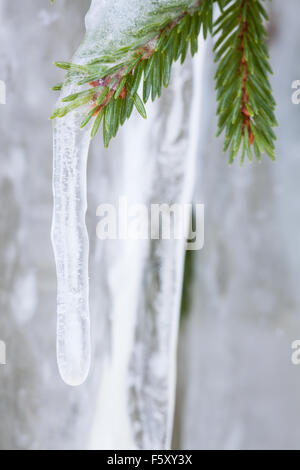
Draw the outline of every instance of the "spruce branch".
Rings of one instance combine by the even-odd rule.
[[[129,119],[135,107],[143,118],[147,118],[145,106],[151,95],[152,101],[161,96],[163,86],[167,88],[171,75],[172,63],[178,60],[183,63],[186,58],[189,48],[193,57],[198,49],[198,36],[202,27],[204,39],[213,28],[213,5],[216,0],[188,0],[179,4],[161,5],[153,12],[149,14],[147,24],[142,28],[132,33],[133,43],[115,51],[108,55],[97,58],[85,65],[79,65],[68,62],[55,62],[58,67],[81,77],[76,86],[80,87],[88,84],[89,88],[65,97],[62,101],[65,105],[56,109],[50,119],[63,117],[68,113],[88,103],[91,108],[82,121],[81,127],[85,126],[95,117],[91,133],[92,138],[96,135],[102,122],[104,146],[108,147],[111,138],[116,136],[119,126]],[[63,84],[61,83],[52,88],[57,91],[62,90]],[[138,93],[141,82],[143,93],[142,100]]]
[[[272,72],[268,61],[269,57],[266,42],[267,35],[264,23],[268,16],[260,0],[224,0],[223,5],[224,9],[214,25],[214,35],[218,37],[214,49],[218,66],[215,78],[216,82],[219,120],[218,124],[219,128],[218,135],[225,129],[225,136],[224,151],[230,150],[229,162],[232,163],[242,146],[241,157],[242,164],[247,153],[248,160],[252,161],[252,148],[257,159],[261,160],[261,154],[265,152],[274,160],[275,159],[274,146],[275,135],[272,128],[277,125],[276,119],[274,114],[275,104],[268,75]]]
[[[268,16],[263,6],[264,0],[178,0],[178,2],[158,6],[148,16],[147,21],[140,29],[130,32],[128,43],[118,49],[114,48],[103,55],[83,65],[66,62],[55,62],[58,67],[67,71],[65,82],[57,84],[53,89],[59,91],[67,81],[77,79],[76,92],[63,98],[60,105],[54,112],[51,118],[60,118],[73,111],[88,109],[80,124],[82,128],[92,121],[91,137],[95,137],[102,123],[104,146],[108,147],[111,138],[116,136],[119,128],[131,116],[134,106],[143,118],[147,117],[144,104],[161,96],[163,86],[168,87],[173,61],[185,62],[189,48],[193,57],[198,50],[198,37],[201,30],[205,39],[210,32],[217,39],[214,48],[215,60],[218,64],[215,78],[217,94],[218,135],[225,131],[224,151],[229,150],[229,163],[233,162],[241,150],[241,163],[243,163],[246,155],[251,162],[254,154],[261,161],[261,154],[265,152],[274,160],[274,142],[276,138],[272,128],[277,125],[274,112],[275,104],[269,79],[271,71],[266,41],[267,35],[265,26]],[[220,14],[213,25],[213,18],[214,3],[219,6]],[[142,83],[142,98],[137,94]]]

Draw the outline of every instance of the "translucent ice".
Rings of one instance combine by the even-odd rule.
[[[90,334],[88,266],[89,242],[85,222],[86,204],[86,166],[89,144],[89,134],[85,132],[78,132],[79,123],[73,115],[57,121],[54,128],[54,171],[53,175],[54,203],[52,238],[57,270],[57,312],[58,316],[57,331],[57,356],[60,373],[65,382],[71,385],[80,385],[86,378],[89,370],[90,360]]]

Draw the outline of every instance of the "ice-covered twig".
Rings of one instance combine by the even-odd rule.
[[[151,96],[152,100],[161,96],[163,84],[166,88],[170,80],[172,63],[180,59],[182,64],[185,60],[190,47],[193,56],[198,50],[198,36],[202,26],[204,38],[208,31],[212,32],[213,4],[215,0],[148,0],[144,2],[133,0],[125,4],[123,0],[118,0],[105,4],[104,18],[101,28],[94,28],[101,7],[100,3],[94,2],[92,8],[95,16],[89,16],[87,23],[91,29],[86,36],[92,39],[93,44],[84,63],[66,62],[56,62],[57,66],[70,72],[76,76],[77,91],[63,99],[61,105],[55,111],[52,118],[59,118],[88,102],[91,108],[82,121],[81,128],[95,118],[91,134],[92,138],[96,135],[102,123],[104,144],[107,148],[112,137],[116,136],[119,128],[131,115],[134,108],[146,119],[146,111],[144,105]],[[99,37],[105,30],[112,39],[108,42]],[[143,87],[142,98],[137,94],[142,81]],[[81,87],[88,84],[89,88],[82,91]],[[99,51],[99,42],[105,45]],[[53,88],[60,89],[60,85]],[[114,28],[117,23],[118,29]],[[116,35],[111,37],[112,32]]]

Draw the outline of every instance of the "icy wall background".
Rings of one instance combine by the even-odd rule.
[[[221,141],[216,141],[215,103],[212,79],[213,69],[209,66],[203,83],[205,123],[199,148],[196,200],[206,204],[206,240],[204,250],[192,256],[194,277],[188,293],[190,302],[182,322],[178,360],[179,370],[174,446],[181,448],[300,448],[300,368],[290,365],[291,341],[300,338],[300,302],[298,285],[300,277],[300,171],[299,148],[300,107],[291,103],[291,82],[300,78],[298,51],[300,36],[298,25],[300,6],[298,0],[290,0],[287,5],[275,0],[272,7],[271,48],[279,122],[278,161],[275,165],[265,159],[261,165],[228,168],[226,160],[221,154]],[[120,276],[119,284],[125,284],[127,273],[107,268],[118,265],[112,245],[105,250],[95,235],[97,205],[110,190],[112,200],[118,197],[119,188],[130,181],[130,166],[121,172],[131,144],[126,139],[131,138],[138,122],[141,130],[147,123],[140,121],[128,125],[128,137],[123,133],[105,153],[99,141],[92,144],[89,163],[89,197],[88,220],[90,239],[91,304],[93,327],[94,361],[88,382],[78,389],[66,387],[58,376],[55,353],[56,307],[56,285],[54,263],[49,234],[52,210],[51,178],[52,174],[52,130],[48,117],[56,99],[49,89],[62,75],[51,64],[56,59],[69,60],[83,36],[83,17],[89,6],[89,0],[57,0],[51,8],[46,0],[0,0],[0,79],[7,83],[7,105],[0,105],[1,166],[0,171],[0,338],[7,342],[7,366],[0,366],[0,449],[70,449],[106,446],[105,423],[101,408],[103,394],[102,371],[106,368],[104,351],[109,349],[110,314],[122,298],[116,290],[114,276]],[[120,447],[130,441],[129,432],[114,415],[120,432],[107,441]],[[171,88],[154,112],[164,111],[175,90]],[[191,65],[187,63],[184,73],[189,76]],[[191,81],[187,80],[187,90],[192,88]]]
[[[205,112],[207,116],[205,150],[199,159],[197,198],[206,203],[205,248],[193,257],[194,279],[190,288],[190,309],[182,326],[181,346],[179,353],[179,382],[176,444],[187,448],[223,449],[300,448],[299,413],[300,369],[290,364],[291,342],[299,337],[300,321],[299,287],[300,265],[300,203],[299,188],[300,166],[300,108],[291,103],[291,83],[300,73],[300,64],[297,54],[300,38],[298,23],[300,4],[296,1],[284,3],[276,0],[271,5],[271,22],[269,30],[274,92],[278,105],[277,111],[279,122],[277,152],[279,161],[274,165],[264,158],[262,164],[241,168],[237,165],[229,168],[221,157],[221,142],[214,138],[216,126],[213,88],[211,82],[213,74],[211,70],[207,71]]]

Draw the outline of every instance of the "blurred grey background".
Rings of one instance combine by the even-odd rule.
[[[291,341],[300,338],[300,202],[299,184],[300,178],[300,107],[291,103],[291,82],[300,78],[298,47],[300,43],[299,17],[300,5],[297,0],[274,0],[271,7],[270,40],[274,91],[278,104],[277,114],[279,122],[276,165],[265,158],[261,164],[228,167],[226,157],[221,153],[222,139],[216,140],[215,99],[213,77],[214,71],[210,44],[204,81],[205,101],[202,112],[206,116],[199,159],[195,200],[206,205],[205,246],[202,251],[189,255],[178,354],[178,383],[174,438],[174,448],[208,449],[300,449],[300,368],[291,364]],[[89,162],[89,200],[88,219],[91,242],[91,299],[94,329],[93,340],[95,357],[90,377],[84,386],[74,389],[63,384],[58,374],[55,355],[56,301],[55,269],[49,234],[52,214],[52,128],[48,119],[57,97],[49,89],[63,76],[52,64],[54,60],[69,60],[79,44],[84,34],[84,15],[89,7],[89,0],[56,0],[52,7],[47,0],[0,0],[0,79],[5,81],[7,88],[6,105],[0,105],[1,166],[0,171],[1,218],[0,223],[0,338],[7,343],[7,365],[0,367],[0,449],[76,449],[88,447],[98,395],[109,299],[105,297],[106,281],[101,268],[102,250],[95,238],[95,211],[105,187],[109,184],[109,170],[121,161],[122,135],[109,150],[110,167],[98,141],[92,145]],[[100,299],[103,315],[97,312]]]

